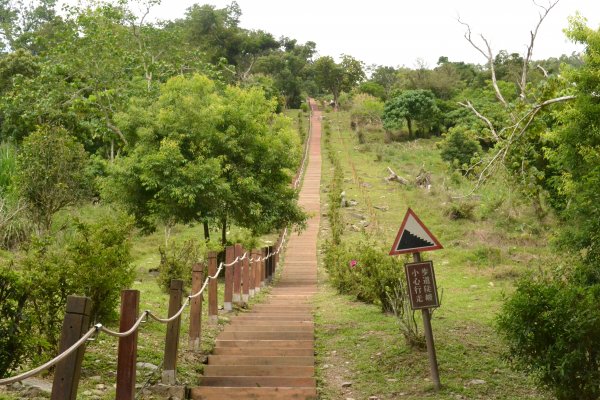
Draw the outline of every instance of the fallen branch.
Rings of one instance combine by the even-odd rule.
[[[403,185],[408,185],[409,183],[410,182],[406,179],[397,175],[390,167],[387,167],[388,170],[390,174],[389,176],[384,179],[389,182],[394,181],[399,183]]]

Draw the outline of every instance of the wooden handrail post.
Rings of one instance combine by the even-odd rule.
[[[248,290],[249,298],[251,298],[255,296],[255,263],[254,261],[249,261],[248,264]],[[254,250],[248,250],[251,258],[254,259]]]
[[[162,384],[175,385],[176,381],[176,369],[178,348],[181,318],[179,317],[167,324],[164,359],[162,377]],[[177,313],[181,307],[182,303],[183,285],[183,280],[173,279],[172,278],[170,286],[170,294],[168,316],[171,317]]]
[[[261,286],[263,287],[267,285],[267,267],[268,259],[265,258],[268,254],[268,248],[263,246],[262,250],[262,254],[263,260],[261,263]]]
[[[75,343],[88,331],[90,323],[91,303],[91,299],[87,297],[73,296],[67,296],[66,313],[63,322],[59,348],[59,353],[63,352]],[[57,363],[53,384],[51,398],[53,400],[75,400],[77,396],[77,392],[83,358],[85,350],[85,343],[77,350],[61,361]]]
[[[190,316],[189,339],[189,348],[196,351],[200,349],[201,339],[201,330],[202,310],[203,294],[193,298],[190,303]],[[192,268],[192,294],[195,294],[199,292],[202,286],[204,279],[204,265],[199,263],[195,263]]]
[[[209,321],[216,324],[218,320],[218,282],[216,278],[209,280],[208,289],[208,309]],[[208,274],[213,277],[217,271],[217,252],[208,252]]]
[[[268,262],[268,282],[271,283],[273,279],[274,265],[274,257],[273,253],[274,251],[274,247],[272,246],[268,246],[267,248],[268,254],[271,254],[271,257],[269,257]]]
[[[119,338],[118,351],[116,389],[116,400],[134,400],[135,396],[136,374],[137,350],[138,330],[128,336],[123,338]],[[137,290],[121,290],[121,297],[119,332],[126,332],[134,325],[139,315],[139,310],[140,292]]]
[[[242,262],[241,269],[242,267],[242,302],[247,303],[249,299],[250,295],[250,268],[249,261],[250,253],[248,250],[248,256]],[[246,250],[242,249],[242,254]]]
[[[232,311],[233,287],[233,266],[225,266],[225,277],[224,300],[224,311],[228,312]],[[225,264],[231,264],[235,258],[234,253],[234,246],[227,246],[225,252]]]
[[[233,303],[238,304],[242,302],[241,290],[242,272],[242,261],[235,262],[234,269],[233,294]],[[243,254],[243,250],[241,244],[238,243],[234,245],[235,257],[241,257]]]
[[[254,266],[254,288],[256,294],[260,292],[261,288],[261,274],[260,261],[256,260],[261,256],[259,249],[254,249],[252,255],[253,253],[253,259],[255,259]]]

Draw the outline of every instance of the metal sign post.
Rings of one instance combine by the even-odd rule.
[[[437,359],[431,322],[431,314],[430,310],[431,306],[427,307],[421,307],[424,330],[430,367],[431,376],[435,389],[438,390],[441,388]],[[431,268],[432,286],[436,304],[432,307],[438,307],[439,303],[437,300],[437,289],[435,285],[435,276],[433,272],[433,266],[430,261]],[[417,252],[413,254],[413,259],[415,263],[421,263],[421,254]],[[413,300],[412,302],[413,291],[411,291],[411,305],[414,311]],[[428,293],[423,293],[425,300]],[[427,289],[427,286],[423,284],[423,289]],[[410,289],[410,283],[409,285],[409,291]],[[428,277],[426,276],[422,278]]]
[[[439,307],[439,302],[433,265],[431,261],[423,262],[419,251],[435,250],[443,248],[441,244],[411,209],[409,208],[404,218],[389,254],[394,255],[412,253],[414,262],[405,264],[405,270],[407,281],[407,288],[412,310],[421,309],[432,380],[435,390],[439,390],[441,386],[431,322],[431,308]]]

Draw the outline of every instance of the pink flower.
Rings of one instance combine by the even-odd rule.
[[[357,260],[351,260],[349,263],[350,268],[355,268],[357,266],[358,262]]]

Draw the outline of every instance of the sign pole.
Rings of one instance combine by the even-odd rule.
[[[431,323],[431,314],[428,308],[421,309],[425,335],[430,368],[431,377],[436,391],[441,389],[441,384],[439,376],[438,365],[434,341],[432,328]],[[419,252],[413,253],[413,258],[414,262],[421,262],[421,256]]]

